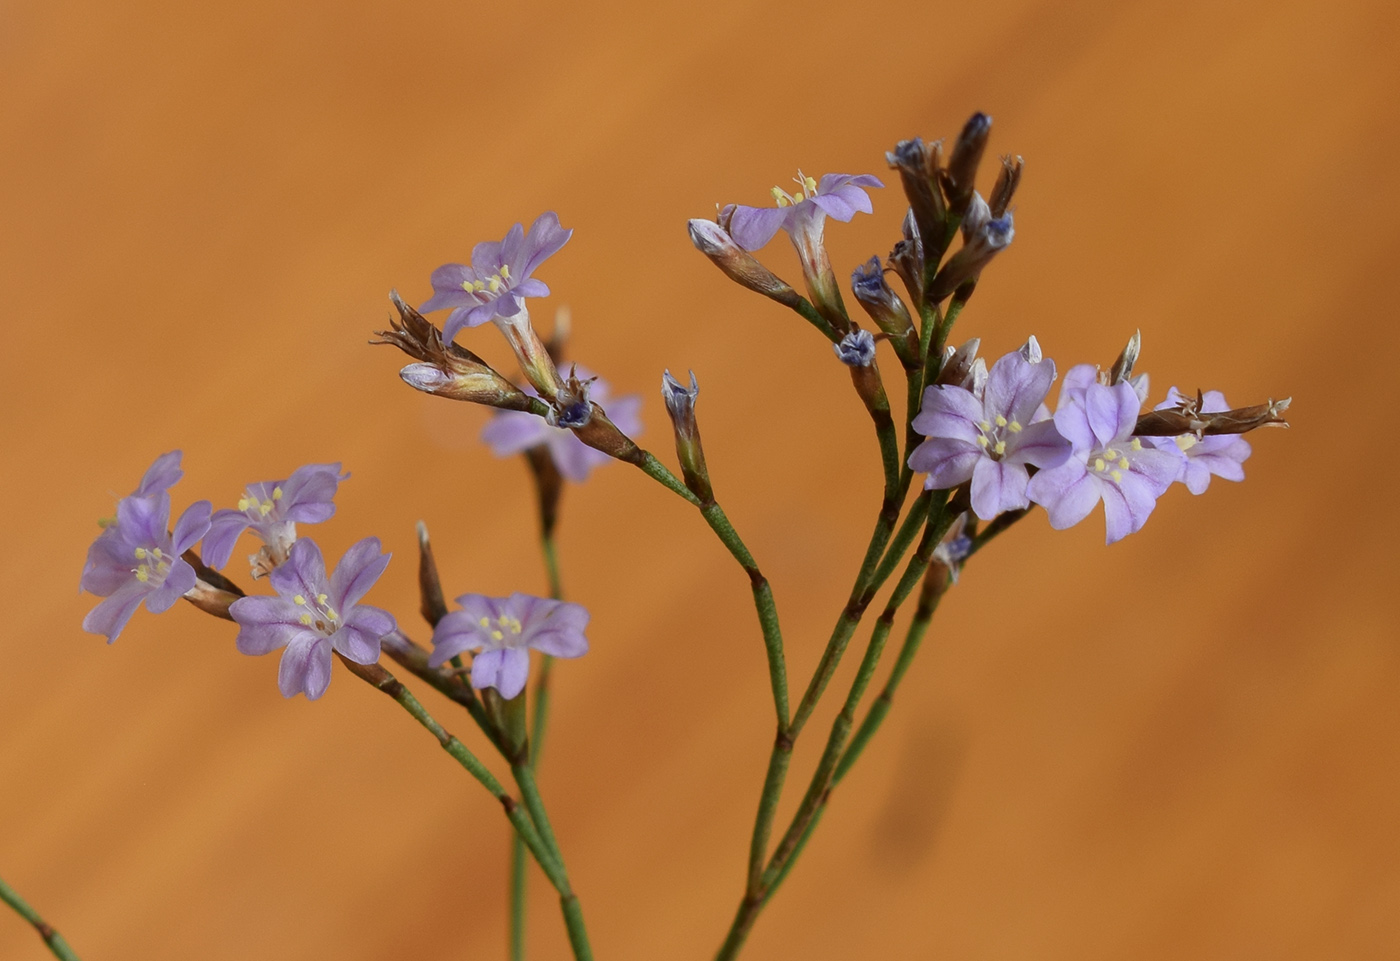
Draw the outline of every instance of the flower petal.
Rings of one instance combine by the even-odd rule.
[[[736,244],[745,250],[751,251],[762,249],[784,225],[792,208],[759,208],[742,205],[734,205],[729,227],[729,231]]]
[[[928,473],[928,486],[935,489],[945,489],[955,487],[970,480],[979,461],[986,459],[980,448],[959,439],[936,437],[924,441],[911,453],[908,464],[913,471]]]
[[[146,588],[132,577],[130,581],[100,603],[87,614],[82,623],[83,630],[91,633],[105,635],[110,643],[115,641],[148,592]]]
[[[205,535],[201,547],[202,560],[207,566],[216,570],[224,568],[228,563],[238,538],[249,526],[248,518],[244,512],[228,509],[222,509],[213,513],[208,531]]]
[[[331,672],[332,648],[328,639],[313,633],[305,633],[288,643],[279,665],[278,679],[279,687],[284,697],[292,697],[303,692],[309,700],[319,699],[328,687]]]
[[[1059,467],[1041,471],[1031,478],[1027,491],[1030,499],[1046,509],[1051,526],[1058,530],[1073,526],[1086,518],[1101,497],[1099,482],[1088,473],[1084,464],[1075,457]]]
[[[176,521],[171,540],[171,550],[177,557],[200,541],[210,527],[212,506],[208,500],[202,500],[189,505]]]
[[[984,416],[991,421],[1001,415],[1009,421],[1025,425],[1032,423],[1037,409],[1048,393],[1055,378],[1055,367],[1053,361],[1047,359],[1031,364],[1018,350],[998,359],[989,373],[984,393]]]
[[[1070,442],[1060,434],[1053,420],[1046,420],[1030,424],[1018,433],[1009,434],[1007,451],[1003,459],[1005,463],[1020,464],[1032,464],[1043,469],[1056,467],[1062,464],[1071,456],[1073,448]]]
[[[980,519],[987,521],[1006,511],[1020,509],[1030,505],[1026,492],[1029,478],[1025,467],[996,461],[984,457],[977,461],[972,478],[971,489],[971,507]]]
[[[181,467],[182,451],[175,450],[159,456],[145,473],[133,496],[146,497],[166,491],[183,477],[183,472]]]
[[[913,429],[924,436],[957,439],[975,446],[981,434],[976,424],[983,419],[983,404],[969,391],[961,387],[946,385],[936,385],[926,388],[920,410],[911,423]]]

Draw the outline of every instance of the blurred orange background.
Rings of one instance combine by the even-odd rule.
[[[555,292],[534,314],[546,330],[554,303],[573,308],[573,356],[646,399],[644,443],[674,461],[658,390],[661,368],[698,372],[701,421],[717,492],[775,586],[799,691],[841,605],[879,503],[878,461],[870,426],[829,346],[792,314],[729,283],[688,244],[683,223],[725,201],[761,203],[797,169],[881,174],[874,215],[827,229],[839,275],[892,245],[904,205],[882,153],[899,138],[952,136],[975,108],[996,117],[990,151],[1027,157],[1014,245],[987,273],[958,329],[996,357],[1034,333],[1058,363],[1108,362],[1137,327],[1155,390],[1221,387],[1236,404],[1293,394],[1293,430],[1256,434],[1246,483],[1170,492],[1143,532],[1105,549],[1101,514],[1062,534],[1036,515],[980,557],[948,599],[881,735],[841,789],[805,857],[756,927],[746,958],[1375,958],[1400,956],[1400,656],[1394,611],[1397,445],[1385,439],[1398,349],[1400,7],[1388,2],[744,3],[98,4],[54,0],[0,5],[0,279],[4,292],[0,726],[0,870],[88,959],[503,958],[507,827],[498,806],[395,706],[339,668],[322,702],[279,697],[275,659],[238,656],[232,627],[182,605],[157,618],[142,610],[112,648],[78,626],[95,599],[75,594],[87,542],[157,453],[181,447],[187,471],[174,500],[232,505],[244,484],[331,459],[350,469],[335,520],[313,530],[330,555],[373,533],[397,556],[372,597],[418,638],[413,522],[429,523],[448,592],[544,591],[528,475],[520,459],[496,460],[476,439],[486,412],[414,393],[396,379],[403,356],[365,341],[387,319],[390,288],[422,301],[430,270],[550,208],[577,234],[539,273]],[[593,611],[590,656],[561,664],[542,784],[601,959],[706,958],[717,948],[741,892],[748,837],[772,734],[768,681],[745,579],[694,512],[629,466],[608,465],[566,495],[559,544],[567,593]],[[533,957],[566,956],[556,904],[536,872],[531,911]],[[827,702],[800,744],[784,812],[792,809],[836,708]],[[39,959],[45,949],[18,917],[0,912],[0,958]],[[485,754],[465,715],[428,690],[427,707]],[[462,339],[509,370],[504,342],[486,327]],[[796,281],[795,256],[776,242],[763,259]]]

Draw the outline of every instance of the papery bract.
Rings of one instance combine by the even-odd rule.
[[[168,531],[171,507],[168,490],[182,475],[179,450],[160,456],[147,472],[134,493],[118,502],[115,522],[108,524],[89,549],[81,580],[81,589],[104,598],[83,620],[83,630],[104,635],[113,643],[142,601],[151,613],[163,613],[196,584],[195,570],[179,556],[196,544],[209,528],[211,505],[207,500],[191,504],[176,521],[173,532]]]
[[[434,271],[431,277],[434,294],[419,309],[424,313],[452,307],[442,331],[444,341],[450,343],[462,328],[479,326],[497,317],[510,318],[522,311],[525,298],[549,296],[549,288],[541,281],[532,277],[533,272],[571,238],[572,231],[561,228],[556,213],[549,211],[537,218],[526,233],[519,223],[513,225],[502,242],[481,242],[474,247],[470,266],[456,263],[445,264]]]
[[[283,562],[297,536],[296,523],[318,523],[329,519],[335,512],[334,499],[339,483],[350,476],[341,472],[339,462],[331,464],[310,464],[297,469],[285,480],[266,481],[248,485],[236,509],[222,509],[213,513],[210,529],[203,542],[202,555],[205,565],[220,570],[228,563],[238,537],[249,528],[267,545],[260,554],[253,557],[254,577],[260,576]]]
[[[529,669],[529,648],[563,659],[580,657],[588,651],[588,643],[583,632],[589,621],[588,611],[578,604],[535,597],[517,592],[503,599],[467,593],[455,599],[462,609],[446,614],[435,628],[429,666],[437,667],[468,651],[476,652],[471,664],[471,684],[478,689],[493,687],[507,700],[514,698],[525,688]]]
[[[1242,436],[1231,434],[1208,435],[1198,438],[1190,434],[1173,437],[1146,437],[1146,442],[1159,449],[1170,452],[1173,447],[1185,454],[1180,463],[1180,472],[1176,480],[1184,484],[1191,493],[1198,495],[1207,491],[1212,474],[1231,481],[1244,480],[1243,462],[1252,454],[1252,447]],[[1230,410],[1222,391],[1206,391],[1202,396],[1201,411],[1209,413]],[[1176,408],[1187,398],[1174,385],[1169,391],[1166,400],[1154,409],[1161,410]]]
[[[278,684],[283,695],[290,698],[301,692],[313,701],[324,694],[330,679],[333,650],[357,664],[373,664],[379,659],[381,638],[397,629],[393,614],[358,602],[381,576],[392,555],[382,553],[379,539],[369,536],[348,548],[328,579],[321,550],[312,539],[300,538],[291,547],[287,562],[273,570],[268,579],[278,596],[246,596],[230,604],[229,613],[240,626],[236,644],[240,653],[257,656],[285,648],[279,667]]]

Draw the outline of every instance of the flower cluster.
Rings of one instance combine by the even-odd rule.
[[[1037,504],[1045,508],[1052,527],[1061,530],[1083,521],[1101,501],[1104,505],[1107,544],[1143,528],[1157,501],[1175,481],[1198,494],[1207,488],[1211,474],[1240,481],[1250,445],[1236,435],[1139,436],[1138,423],[1147,388],[1146,376],[1114,375],[1084,363],[1067,372],[1053,416],[1044,404],[1056,375],[1054,362],[1041,356],[1035,337],[1026,346],[997,360],[980,384],[974,375],[965,382],[928,386],[912,426],[926,439],[907,458],[910,468],[927,474],[926,487],[948,489],[968,484],[972,512],[983,521]],[[1208,392],[1201,413],[1229,412],[1222,394]],[[1174,387],[1157,410],[1179,410],[1186,399]]]
[[[119,501],[115,515],[91,546],[81,580],[82,589],[105,599],[84,618],[84,629],[114,641],[142,602],[154,614],[168,610],[183,596],[195,602],[211,594],[223,597],[221,610],[240,627],[234,644],[241,653],[258,656],[282,650],[277,682],[284,697],[321,698],[329,684],[334,653],[363,666],[378,662],[382,644],[398,632],[393,614],[361,602],[386,569],[390,559],[375,536],[351,545],[329,575],[320,547],[310,538],[298,537],[297,525],[325,521],[335,513],[334,495],[345,478],[338,464],[306,464],[284,479],[247,484],[236,508],[213,512],[207,500],[189,506],[168,531],[171,506],[169,488],[183,476],[179,450],[158,457],[133,493]],[[470,648],[483,651],[472,669],[472,683],[520,693],[528,669],[527,646],[561,657],[578,657],[588,649],[582,631],[589,617],[582,607],[516,594],[492,608],[495,628],[484,632],[475,648],[460,618],[448,616],[434,667]],[[266,576],[275,596],[245,596],[216,570],[226,567],[238,536],[251,529],[265,545],[250,560],[254,579]],[[468,594],[459,600],[471,610],[497,603]],[[203,557],[193,552],[202,539]]]

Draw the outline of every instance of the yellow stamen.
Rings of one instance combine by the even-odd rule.
[[[1023,429],[1022,425],[1016,421],[1011,421],[1008,426],[1008,429],[1013,433],[1020,433]]]
[[[479,622],[480,626],[484,627],[489,628],[490,624],[490,620],[486,617],[482,617]]]
[[[134,552],[135,559],[144,559],[147,555],[147,551],[141,547],[137,547]]]
[[[493,276],[487,281],[490,292],[495,293],[499,292],[502,285],[501,279],[497,276]]]
[[[264,500],[259,506],[259,514],[266,517],[271,511],[274,506],[270,500]]]
[[[1094,465],[1095,470],[1102,473],[1106,468],[1106,464],[1104,458],[1096,458]]]
[[[989,441],[987,437],[980,434],[977,438],[977,442],[981,447],[985,448],[989,445]]]
[[[245,496],[238,501],[238,509],[241,511],[247,511],[253,502],[249,498]]]
[[[1008,423],[1007,419],[1002,415],[998,414],[995,419],[996,425],[999,427],[1006,427]]]
[[[1197,442],[1195,436],[1187,434],[1178,436],[1174,438],[1175,442],[1181,451],[1186,451],[1194,447]]]
[[[282,499],[283,493],[282,488],[279,486],[275,487],[271,498],[275,501]]]
[[[985,431],[991,429],[991,422],[984,420],[977,423],[980,429]]]
[[[327,600],[328,595],[324,593],[319,593],[321,594],[317,594],[317,600],[319,604],[325,605]]]
[[[157,560],[160,560],[164,556],[162,551],[158,548],[153,548],[151,552],[152,556]]]
[[[1104,452],[1105,457],[1110,461],[1118,459],[1120,455],[1117,450],[1110,448]]]
[[[1118,470],[1114,470],[1110,472],[1112,477],[1115,482],[1121,482],[1122,478],[1122,472]]]
[[[1001,455],[1005,453],[1006,447],[1005,441],[998,441],[995,446],[994,450],[996,454]]]
[[[300,622],[305,625],[310,626],[313,622],[313,618],[311,614],[307,613],[302,613],[299,618]]]
[[[510,276],[510,270],[508,265],[502,265],[500,270],[500,274],[501,278],[508,280]]]
[[[1131,449],[1134,451],[1140,451],[1142,448],[1142,444],[1139,438],[1133,438],[1131,442]]]
[[[1119,459],[1118,464],[1119,468],[1125,470],[1129,469],[1130,465],[1128,459],[1125,457]]]
[[[494,630],[490,633],[493,640],[499,641],[503,640],[504,634],[498,630]]]
[[[301,606],[306,605],[307,601],[303,595],[298,594],[294,596],[293,600],[296,605]]]
[[[149,568],[144,564],[138,566],[135,572],[135,576],[140,583],[147,583],[149,580]]]

